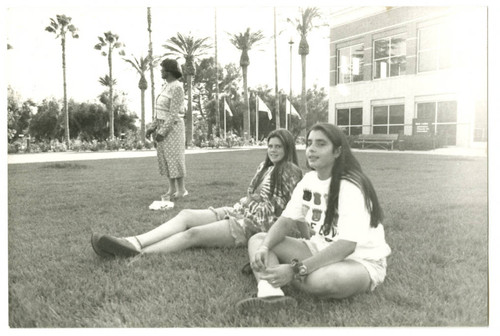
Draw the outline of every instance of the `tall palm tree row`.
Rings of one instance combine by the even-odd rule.
[[[136,70],[140,77],[138,84],[138,86],[141,92],[141,141],[145,144],[145,92],[148,87],[148,83],[146,79],[146,73],[149,69],[150,65],[149,56],[145,58],[141,56],[140,60],[135,57],[131,59],[123,59],[127,62],[132,65],[132,67]]]
[[[307,100],[306,93],[307,95],[306,84],[306,57],[309,53],[309,45],[307,39],[308,34],[314,29],[319,27],[320,25],[316,24],[316,21],[321,18],[321,14],[318,8],[314,7],[309,7],[305,9],[300,8],[300,17],[293,20],[289,19],[287,20],[292,23],[300,34],[300,39],[298,53],[301,57],[302,79],[301,106],[300,113],[306,121],[306,128],[307,126]]]
[[[110,86],[109,87],[109,96],[110,98],[108,104],[110,123],[109,132],[110,130],[110,139],[114,139],[114,122],[113,99],[113,87],[112,62],[112,56],[114,49],[119,50],[119,55],[125,56],[125,52],[122,48],[126,47],[123,43],[119,42],[119,36],[116,34],[114,34],[110,31],[105,32],[103,36],[98,36],[99,42],[94,47],[94,49],[101,51],[101,55],[106,56],[108,61]]]
[[[72,18],[65,15],[56,15],[56,19],[51,18],[51,24],[44,29],[47,31],[56,34],[56,38],[61,38],[62,54],[63,85],[63,104],[64,118],[65,140],[67,145],[69,145],[70,138],[69,125],[68,102],[67,97],[66,67],[66,33],[71,33],[72,38],[78,38],[79,36],[77,32],[78,30],[71,22]]]
[[[209,49],[213,46],[207,42],[209,37],[201,38],[196,38],[191,35],[184,35],[180,33],[167,40],[163,47],[168,50],[163,56],[175,56],[179,58],[181,57],[185,59],[184,71],[184,75],[187,87],[188,103],[186,117],[186,145],[190,147],[192,143],[193,131],[192,104],[192,79],[195,73],[195,60],[200,57],[206,54]]]
[[[236,34],[230,34],[230,42],[239,50],[241,50],[240,65],[242,69],[244,92],[244,97],[245,107],[246,111],[243,112],[243,127],[244,139],[248,140],[250,136],[250,110],[249,106],[248,85],[248,80],[247,71],[250,64],[250,60],[248,52],[252,47],[256,45],[265,38],[264,34],[261,30],[251,33],[249,27],[245,32]]]

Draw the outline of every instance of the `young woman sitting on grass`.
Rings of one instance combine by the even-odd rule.
[[[383,215],[375,190],[351,151],[345,135],[341,129],[331,124],[315,124],[307,134],[306,152],[307,162],[312,171],[308,172],[295,188],[291,199],[280,217],[267,233],[260,233],[253,236],[248,243],[249,257],[258,285],[257,296],[240,301],[237,305],[238,310],[245,312],[259,312],[264,308],[275,309],[297,305],[296,300],[285,295],[280,287],[291,284],[308,293],[329,298],[345,298],[371,290],[384,281],[386,273],[386,258],[391,251],[385,240],[383,226],[381,222]],[[287,232],[297,225],[306,225],[314,232],[309,240],[286,237]]]
[[[247,195],[232,207],[224,207],[199,210],[183,210],[175,217],[151,231],[135,236],[123,238],[119,238],[108,235],[92,234],[91,243],[95,252],[102,257],[130,257],[138,254],[161,253],[170,253],[193,247],[218,247],[245,246],[249,238],[256,233],[268,231],[271,226],[280,215],[290,198],[293,190],[302,177],[302,172],[298,165],[294,138],[291,133],[282,129],[271,131],[267,139],[268,147],[265,161],[260,164],[255,175],[251,181],[247,191]]]

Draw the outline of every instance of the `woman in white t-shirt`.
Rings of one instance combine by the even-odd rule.
[[[341,299],[372,290],[384,280],[386,273],[386,257],[392,252],[385,241],[384,229],[381,223],[383,215],[376,193],[369,179],[363,172],[358,161],[353,155],[344,133],[339,127],[325,123],[314,125],[307,135],[306,157],[308,166],[312,169],[297,185],[288,204],[280,217],[268,233],[261,233],[252,237],[248,244],[250,261],[258,284],[257,296],[238,302],[237,307],[241,312],[261,311],[266,308],[273,309],[297,305],[295,299],[284,294],[280,287],[291,284],[306,292],[323,297]],[[288,230],[297,229],[304,231],[304,226],[308,226],[311,233],[310,239],[299,239],[287,237]]]

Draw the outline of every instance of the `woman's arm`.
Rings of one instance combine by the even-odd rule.
[[[334,242],[329,246],[318,253],[302,261],[303,264],[307,267],[308,273],[312,272],[327,265],[339,262],[343,260],[348,256],[353,253],[356,247],[356,242],[345,240],[339,240]]]
[[[302,177],[302,174],[299,168],[293,168],[291,167],[284,170],[280,177],[281,190],[275,190],[275,194],[271,196],[262,188],[259,195],[255,195],[255,194],[247,196],[245,204],[245,216],[253,221],[258,227],[257,229],[262,232],[267,232],[274,223],[276,218],[280,216],[290,199],[293,191],[295,187]]]
[[[266,235],[261,245],[257,250],[254,255],[250,257],[251,264],[253,269],[259,272],[265,270],[267,266],[267,262],[268,254],[269,250],[271,249],[282,241],[283,241],[290,229],[295,226],[295,222],[291,219],[284,217],[279,217]]]

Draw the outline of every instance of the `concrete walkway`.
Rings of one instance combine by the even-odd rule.
[[[108,159],[129,158],[152,157],[156,156],[156,150],[125,151],[121,150],[119,151],[83,152],[71,152],[73,151],[63,152],[32,153],[24,154],[11,154],[7,155],[7,160],[8,164],[19,164],[28,163],[51,162],[90,160]],[[431,155],[446,155],[457,156],[480,157],[487,157],[487,150],[484,148],[463,148],[452,147],[448,148],[444,148],[428,151],[400,151],[396,150],[390,151],[383,150],[365,149],[361,150],[353,149],[354,152],[389,153],[397,155],[402,154]],[[228,149],[201,149],[199,148],[186,150],[186,155],[212,153],[217,152],[240,151],[244,150],[261,149],[265,147],[259,147],[254,146],[250,147],[240,147]],[[297,146],[297,150],[304,150],[305,146]]]

